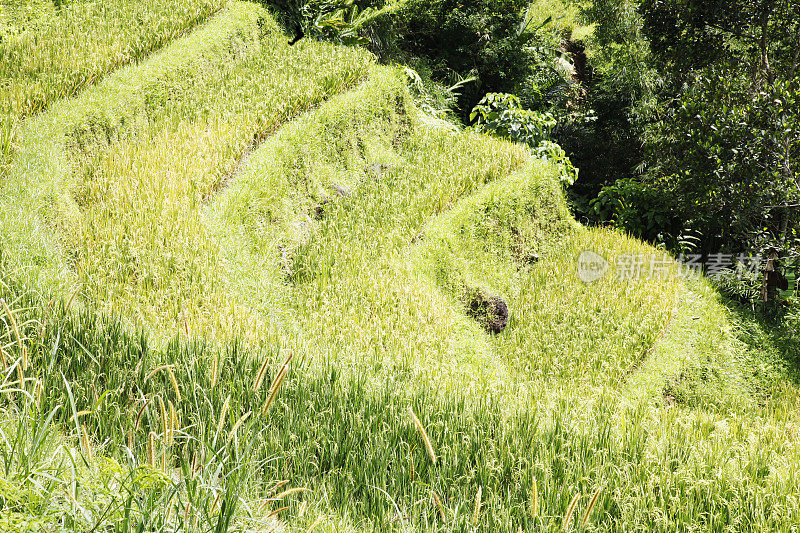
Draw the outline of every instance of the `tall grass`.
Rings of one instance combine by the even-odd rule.
[[[544,165],[528,164],[516,148],[481,137],[429,129],[413,121],[401,143],[393,143],[402,115],[391,115],[383,127],[370,115],[362,122],[347,103],[378,101],[368,88],[339,98],[262,146],[214,207],[249,236],[250,250],[235,252],[285,278],[298,326],[281,335],[297,349],[317,355],[303,381],[321,387],[287,402],[286,434],[272,446],[287,450],[280,476],[304,478],[341,517],[335,527],[346,528],[370,515],[372,528],[469,530],[476,491],[482,486],[481,525],[489,531],[560,527],[576,494],[598,495],[578,501],[572,514],[601,530],[671,529],[709,523],[709,529],[787,528],[781,513],[797,516],[792,504],[777,513],[751,510],[749,501],[785,491],[769,477],[751,477],[771,460],[748,443],[767,426],[781,426],[793,397],[785,391],[768,400],[776,412],[741,411],[766,400],[746,387],[741,348],[726,330],[729,318],[705,285],[686,286],[673,263],[663,275],[626,280],[616,277],[616,260],[627,255],[662,257],[658,251],[613,232],[580,230],[566,222],[562,201]],[[507,298],[513,315],[509,331],[491,338],[466,316],[458,289],[465,285],[485,287]],[[603,254],[612,266],[607,278],[585,285],[576,276],[578,254],[587,249]],[[434,473],[423,444],[401,406],[412,405],[441,455]],[[701,397],[676,405],[664,392],[676,378],[689,390],[707,389]],[[789,461],[795,449],[784,433],[773,452]],[[439,525],[430,490],[442,495],[446,525]],[[705,369],[703,376],[681,378],[683,370],[700,363]],[[535,485],[538,511],[535,518],[526,511]],[[333,383],[340,383],[347,400],[334,399]],[[330,186],[335,183],[352,191],[338,198]],[[292,447],[291,442],[313,442],[314,447]],[[257,279],[258,273],[244,267],[240,272]],[[736,458],[723,460],[724,449]]]
[[[101,79],[108,73],[125,64],[141,60],[153,51],[165,45],[221,8],[224,2],[217,0],[180,1],[164,0],[137,2],[115,0],[101,2],[11,2],[0,6],[0,77],[3,81],[0,91],[0,177],[11,156],[11,151],[19,132],[20,121],[39,112],[58,99],[70,97]]]
[[[3,411],[0,420],[0,523],[4,531],[57,530],[84,531],[103,529],[118,531],[198,531],[261,530],[278,527],[279,504],[292,499],[297,490],[279,493],[269,488],[268,477],[252,478],[270,459],[254,455],[263,440],[259,435],[270,426],[269,418],[240,416],[239,408],[263,401],[263,394],[239,400],[223,413],[216,410],[221,387],[208,386],[203,390],[186,390],[185,367],[175,363],[149,368],[147,356],[154,356],[142,337],[133,340],[112,322],[101,324],[94,315],[69,316],[62,301],[43,302],[36,295],[20,291],[6,269],[0,292],[6,314],[0,321],[0,344],[4,353],[0,384]],[[140,356],[135,382],[124,382],[131,377],[125,356]],[[271,399],[278,396],[280,383],[271,390]],[[197,383],[207,384],[210,376],[203,367],[204,379]],[[227,380],[231,373],[222,371],[221,378]]]
[[[269,357],[264,383],[280,374],[282,355],[245,353],[234,345],[223,351],[196,344],[175,343],[163,354],[89,313],[62,319],[56,311],[45,327],[29,320],[31,302],[23,298],[11,306],[32,359],[26,379],[44,384],[37,404],[19,391],[8,405],[19,428],[4,427],[5,478],[16,488],[4,492],[6,511],[51,520],[99,518],[111,507],[106,523],[148,523],[160,529],[171,492],[176,503],[168,518],[178,526],[188,503],[202,524],[215,526],[222,510],[217,495],[227,490],[241,491],[241,503],[232,522],[257,531],[259,524],[246,520],[266,503],[269,511],[286,506],[269,500],[280,495],[266,480],[288,479],[313,490],[283,512],[296,525],[316,523],[329,530],[502,531],[560,529],[573,503],[574,528],[585,520],[588,529],[615,531],[638,529],[669,531],[703,523],[708,530],[789,530],[800,512],[788,497],[798,484],[789,464],[796,451],[791,422],[757,412],[720,417],[709,412],[646,403],[628,404],[612,387],[600,391],[562,390],[558,399],[533,391],[511,410],[507,399],[486,389],[479,397],[456,390],[438,394],[431,380],[410,396],[394,383],[376,378],[367,368],[353,375],[334,360],[315,365],[306,357],[290,372],[267,420],[251,414],[251,430],[237,423],[249,412],[256,412],[270,396],[266,386],[252,387],[264,360]],[[41,496],[54,503],[67,480],[81,480],[74,507],[37,506]],[[75,412],[97,450],[82,463]],[[3,328],[6,354],[19,358],[19,347],[11,327]],[[174,422],[162,409],[176,408],[174,446],[168,451],[166,433]],[[164,365],[170,364],[183,395],[180,403]],[[221,473],[240,467],[248,476],[228,481]],[[50,363],[64,372],[66,383],[47,369]],[[47,475],[57,471],[66,481],[54,482]],[[210,373],[215,357],[219,362],[220,376]],[[477,492],[481,492],[479,513],[474,513]],[[431,497],[431,490],[440,498],[441,510]],[[133,346],[139,347],[127,360],[125,354]],[[116,463],[103,457],[120,454]],[[18,377],[12,368],[7,383]],[[73,435],[65,440],[55,430]],[[420,422],[409,417],[409,406]],[[214,466],[224,459],[223,471]]]

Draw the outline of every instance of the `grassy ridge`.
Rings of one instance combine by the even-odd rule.
[[[571,230],[546,168],[533,164],[526,172],[520,152],[489,139],[427,128],[411,119],[410,135],[398,147],[393,144],[401,114],[383,125],[354,111],[347,102],[375,102],[397,91],[390,78],[377,93],[367,88],[340,98],[262,146],[216,206],[242,225],[252,247],[247,253],[275,261],[273,279],[286,278],[299,327],[281,333],[281,342],[316,360],[287,391],[271,449],[283,450],[270,475],[305,480],[341,518],[330,530],[346,529],[369,515],[375,530],[385,529],[399,516],[410,516],[414,528],[436,530],[437,514],[431,488],[446,502],[446,528],[469,529],[477,486],[482,486],[485,513],[479,523],[488,530],[559,526],[573,495],[583,493],[579,509],[585,512],[589,494],[603,487],[592,520],[604,529],[672,529],[683,523],[778,528],[798,511],[791,506],[754,511],[748,501],[785,493],[781,480],[758,477],[773,457],[791,457],[794,449],[785,435],[775,442],[774,456],[746,444],[765,426],[782,424],[793,400],[786,392],[770,399],[773,411],[750,418],[732,418],[737,407],[765,400],[741,379],[737,388],[725,381],[700,378],[690,387],[705,386],[706,396],[726,398],[727,407],[678,400],[681,406],[708,408],[712,414],[668,408],[662,390],[693,365],[705,364],[709,375],[743,372],[740,347],[725,331],[728,316],[705,287],[686,288],[673,263],[666,277],[625,281],[610,275],[594,285],[581,284],[575,277],[575,260],[582,249],[603,253],[613,266],[622,254],[659,254],[656,250],[611,232]],[[490,338],[466,316],[455,287],[465,279],[507,296],[513,317],[509,332]],[[403,408],[411,404],[424,421],[440,454],[440,466],[427,465],[423,449]],[[679,364],[638,366],[644,361],[660,361],[676,339],[672,327],[695,342],[681,348]],[[686,302],[700,302],[701,329],[685,329]],[[709,471],[724,449],[737,449],[727,468]],[[533,479],[537,479],[539,518],[530,515]],[[512,158],[502,170],[484,174],[503,152]],[[523,266],[520,259],[534,250],[543,254],[536,266]],[[668,497],[653,489],[653,472],[659,472]],[[346,185],[352,194],[335,198],[331,183]],[[736,485],[737,492],[718,492],[717,487]],[[672,505],[676,500],[693,502],[689,509]],[[717,426],[739,428],[731,433],[713,431]],[[638,380],[661,385],[644,391]],[[363,145],[380,154],[367,157]],[[370,179],[378,167],[382,180]]]
[[[235,3],[199,31],[169,47],[141,67],[117,73],[102,84],[31,122],[11,171],[22,178],[6,188],[7,206],[36,206],[37,218],[12,207],[4,210],[5,237],[19,253],[18,264],[43,263],[50,283],[80,283],[80,299],[106,302],[106,310],[113,312],[134,305],[140,319],[148,320],[162,330],[176,329],[187,312],[192,330],[195,325],[211,334],[223,326],[208,316],[232,305],[219,290],[220,271],[214,261],[217,245],[208,239],[200,218],[204,207],[235,171],[242,155],[286,120],[363,80],[370,60],[366,53],[308,42],[290,48],[261,7]]]
[[[530,385],[543,388],[576,386],[591,389],[619,382],[643,359],[657,337],[664,332],[680,286],[675,265],[669,264],[665,277],[654,279],[643,278],[622,281],[610,275],[594,284],[583,283],[576,276],[578,256],[586,249],[601,253],[612,265],[620,258],[630,255],[656,254],[654,250],[613,233],[586,231],[574,224],[565,205],[555,172],[539,162],[527,171],[493,184],[478,194],[461,202],[426,233],[419,260],[437,285],[464,303],[475,291],[502,296],[512,310],[508,332],[492,338],[492,349],[505,357],[505,365],[515,369]]]
[[[797,426],[789,390],[782,402],[769,401],[770,411],[744,416],[740,412],[724,414],[652,404],[653,398],[630,404],[613,387],[594,392],[573,387],[543,395],[541,388],[530,392],[518,408],[509,411],[508,400],[486,391],[479,397],[451,389],[440,395],[429,381],[414,395],[366,370],[356,376],[334,360],[296,366],[286,383],[260,437],[258,479],[287,478],[313,487],[312,506],[299,520],[311,523],[322,513],[336,513],[327,530],[386,530],[397,516],[394,499],[418,530],[439,530],[441,521],[431,490],[443,501],[446,529],[471,530],[476,487],[482,490],[481,528],[513,532],[517,528],[558,527],[574,494],[580,493],[578,520],[586,509],[591,492],[603,487],[590,521],[603,530],[630,530],[634,524],[649,530],[672,530],[680,524],[707,523],[712,531],[732,523],[739,530],[777,530],[793,521],[798,510],[784,497],[794,484],[790,472],[780,468],[781,457],[792,457],[796,450],[790,428]],[[112,451],[128,440],[121,428],[134,425],[117,419],[125,391],[129,397],[160,398],[177,405],[180,430],[175,442],[213,442],[226,393],[232,398],[225,433],[244,410],[259,406],[265,395],[250,392],[261,354],[245,354],[233,347],[221,353],[211,347],[174,344],[162,353],[148,348],[144,338],[128,338],[114,322],[104,324],[89,312],[66,322],[55,322],[42,334],[29,327],[32,369],[44,369],[52,363],[66,373],[78,405],[92,405],[94,412],[84,419],[87,429],[112,438],[102,449]],[[147,455],[146,433],[150,430],[163,437],[157,399],[146,405],[133,443],[141,457]],[[404,408],[409,404],[420,415],[435,446],[438,462],[433,467]],[[30,374],[46,381],[44,401],[49,405],[68,403],[57,377],[40,370]],[[145,371],[171,362],[183,397],[179,401],[168,375],[162,371],[147,381]],[[271,379],[281,359],[275,357],[264,381]],[[351,527],[368,516],[375,527]],[[216,367],[221,371],[215,386],[209,369]],[[97,402],[100,388],[112,392]],[[773,409],[787,399],[782,415]],[[15,353],[10,331],[5,341]],[[58,343],[55,362],[51,343]],[[103,354],[97,362],[88,354]]]
[[[30,2],[6,4],[0,7],[0,76],[4,81],[0,95],[0,171],[8,163],[21,120],[37,113],[56,100],[72,96],[122,65],[139,60],[171,41],[221,8],[224,2],[213,0],[186,2],[161,0],[144,2],[116,1],[99,3],[89,2],[72,2],[59,5],[48,2]]]

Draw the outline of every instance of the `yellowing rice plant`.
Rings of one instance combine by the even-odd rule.
[[[143,85],[134,85],[124,76],[113,77],[70,105],[57,109],[31,124],[33,134],[23,146],[13,168],[29,174],[32,190],[12,192],[13,201],[27,192],[38,197],[44,217],[62,231],[60,239],[50,239],[44,223],[20,236],[25,240],[38,233],[61,250],[61,258],[48,258],[53,278],[81,287],[80,294],[92,301],[104,301],[107,310],[136,309],[131,319],[148,322],[165,332],[187,326],[192,332],[229,336],[246,332],[249,312],[226,296],[221,283],[224,273],[216,259],[219,244],[210,240],[202,221],[203,209],[232,177],[243,154],[287,119],[362,80],[369,64],[364,54],[311,43],[290,49],[282,35],[265,23],[265,12],[247,4],[236,4],[222,14],[222,19],[189,38],[197,41],[197,56],[192,56],[191,45],[164,52],[169,57],[190,52],[176,64],[156,58],[142,69],[156,78],[142,74]],[[40,187],[42,169],[55,171],[49,180],[53,187]],[[213,35],[219,41],[209,50],[205,41]],[[113,97],[123,92],[127,107]],[[274,70],[275,76],[259,75]]]
[[[12,1],[0,5],[0,77],[4,81],[0,93],[0,177],[9,160],[18,132],[19,121],[36,114],[56,100],[69,97],[97,82],[114,69],[131,62],[137,61],[173,40],[220,9],[224,1],[185,1],[159,0],[143,2],[119,1],[89,2]]]

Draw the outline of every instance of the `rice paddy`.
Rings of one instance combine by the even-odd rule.
[[[741,323],[704,280],[692,279],[660,251],[614,231],[584,228],[571,218],[554,168],[524,148],[486,135],[437,125],[417,109],[398,67],[379,65],[365,51],[304,40],[291,47],[268,13],[254,3],[230,2],[202,25],[139,62],[116,70],[70,99],[56,101],[22,123],[0,192],[0,339],[3,409],[0,421],[0,530],[17,531],[794,531],[799,520],[797,384],[784,364],[761,356],[762,344],[743,344]],[[510,312],[505,330],[490,334],[469,307],[476,293],[501,298]],[[605,260],[605,276],[582,282],[579,260],[589,250]],[[646,260],[634,274],[630,257]]]
[[[20,121],[36,114],[58,99],[68,98],[95,83],[117,67],[140,60],[181,35],[220,9],[224,2],[207,0],[183,2],[162,0],[144,2],[116,1],[99,3],[93,2],[69,2],[19,1],[5,2],[0,9],[0,77],[3,81],[0,97],[0,171],[5,169],[19,131]]]

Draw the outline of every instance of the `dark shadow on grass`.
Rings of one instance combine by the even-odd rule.
[[[800,385],[800,331],[788,324],[786,318],[791,309],[790,304],[782,302],[765,305],[746,303],[721,295],[720,300],[730,312],[738,326],[737,335],[740,340],[745,343],[755,362],[762,362],[772,366],[795,385]],[[760,378],[756,372],[755,378]]]

